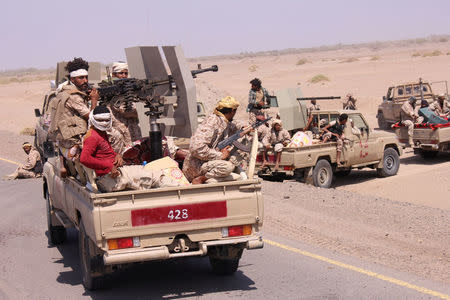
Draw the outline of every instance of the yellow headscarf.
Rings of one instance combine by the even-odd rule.
[[[226,108],[236,109],[238,108],[240,104],[234,97],[230,96],[226,96],[218,102],[216,108],[214,112],[216,115],[221,116],[226,120],[228,121],[225,117],[219,110]]]

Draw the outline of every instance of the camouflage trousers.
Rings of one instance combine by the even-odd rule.
[[[142,190],[154,188],[159,187],[161,182],[162,171],[153,171],[144,169],[144,167],[139,165],[132,165],[130,166],[124,166],[119,168],[121,175],[115,178],[114,178],[109,174],[103,176],[97,179],[97,184],[100,190],[105,192],[109,192],[118,191],[129,189],[134,190]]]
[[[339,138],[336,140],[337,144],[337,150],[338,152],[342,152],[343,148],[343,144],[344,144],[342,139],[340,138]],[[333,136],[331,132],[326,132],[328,133],[325,133],[323,137],[326,138],[331,139]]]
[[[209,179],[212,178],[220,178],[229,176],[233,171],[235,169],[235,165],[229,161],[221,160],[213,160],[211,161],[205,162],[201,167],[201,174],[205,176],[205,177]]]
[[[414,124],[419,124],[423,122],[424,118],[422,117],[418,117],[415,123],[411,120],[403,120],[402,123],[404,125],[408,128],[408,134],[409,138],[412,138],[413,136],[414,128]]]
[[[4,177],[6,179],[11,180],[23,178],[36,178],[36,176],[37,174],[32,171],[24,169],[22,166],[19,166],[14,173],[11,174]]]

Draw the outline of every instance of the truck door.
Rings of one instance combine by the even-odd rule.
[[[374,138],[370,133],[369,127],[363,118],[358,114],[353,114],[348,117],[353,121],[353,129],[350,123],[348,123],[349,136],[350,144],[353,144],[352,151],[353,151],[352,156],[353,157],[352,164],[356,164],[368,162],[377,160],[378,147],[377,142],[377,138]]]

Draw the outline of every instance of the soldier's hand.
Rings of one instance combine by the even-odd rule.
[[[119,167],[123,166],[123,159],[121,155],[119,154],[118,153],[115,157],[114,162],[114,166]]]
[[[248,126],[244,128],[242,133],[240,135],[241,137],[244,136],[249,133],[253,131],[253,127],[252,126]]]
[[[231,146],[229,146],[225,147],[225,148],[221,150],[222,155],[222,159],[225,160],[229,158],[231,149]]]
[[[98,102],[99,98],[99,94],[97,89],[93,88],[90,93],[89,96],[89,97],[93,104],[94,103],[96,104]]]
[[[110,172],[110,176],[113,178],[118,178],[116,177],[120,176],[120,172],[119,171],[116,167],[117,166],[113,166]]]

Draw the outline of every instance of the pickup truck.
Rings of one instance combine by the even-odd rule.
[[[446,123],[448,124],[434,125],[417,126],[414,128],[413,139],[414,143],[413,148],[415,154],[418,154],[427,159],[430,158],[434,158],[439,152],[443,152],[450,153],[450,123]],[[407,128],[403,126],[394,125],[395,132],[398,138],[401,143],[408,143],[408,135]]]
[[[283,148],[279,168],[278,172],[273,169],[275,156],[270,149],[268,155],[269,162],[263,169],[262,164],[262,156],[258,155],[256,169],[259,176],[265,179],[281,179],[291,176],[313,183],[317,187],[329,188],[333,180],[333,174],[340,175],[347,175],[355,168],[361,169],[366,167],[376,169],[378,176],[383,177],[397,175],[400,163],[399,158],[402,154],[403,150],[394,134],[380,131],[373,131],[369,126],[363,115],[357,111],[347,111],[322,110],[313,112],[313,116],[320,120],[319,130],[331,121],[336,120],[341,113],[349,114],[349,120],[344,132],[346,138],[341,160],[345,161],[342,167],[337,167],[336,156],[336,142],[323,143],[319,141],[311,145],[293,148],[289,147]],[[350,118],[354,125],[353,131],[350,123]]]
[[[134,263],[157,260],[163,260],[199,256],[208,256],[214,273],[221,274],[232,274],[237,270],[240,257],[244,249],[258,249],[264,247],[260,232],[263,221],[263,202],[260,179],[255,179],[179,187],[159,188],[137,191],[125,191],[106,193],[93,193],[73,177],[60,178],[59,157],[50,157],[44,165],[43,180],[43,193],[46,202],[49,244],[62,244],[66,239],[66,228],[75,227],[78,231],[79,250],[83,286],[88,290],[100,288],[105,280],[105,275],[118,268]]]

